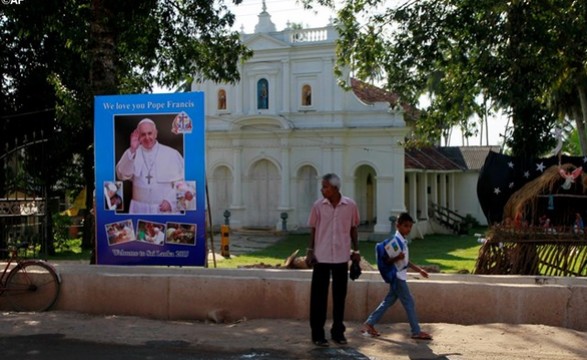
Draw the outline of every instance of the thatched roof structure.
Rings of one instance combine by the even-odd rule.
[[[587,276],[587,234],[581,219],[587,214],[587,176],[582,174],[582,169],[573,164],[566,163],[562,165],[551,165],[539,176],[528,182],[510,196],[503,209],[503,223],[492,226],[486,237],[486,243],[482,246],[476,266],[475,274],[510,274],[564,276]]]
[[[521,214],[529,223],[537,223],[537,219],[546,212],[541,205],[546,201],[545,198],[549,196],[565,197],[570,198],[582,198],[587,187],[584,183],[587,179],[585,175],[578,177],[569,190],[564,190],[561,186],[566,182],[560,173],[561,168],[568,174],[577,168],[574,164],[565,164],[548,167],[541,176],[529,182],[517,191],[511,195],[504,208],[504,214],[503,218],[512,220]],[[584,209],[575,209],[568,206],[566,210],[573,213],[577,211],[583,212]],[[539,201],[542,197],[543,201]]]

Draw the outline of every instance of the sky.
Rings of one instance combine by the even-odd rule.
[[[335,12],[325,7],[317,6],[315,10],[305,10],[301,4],[298,4],[296,0],[265,0],[267,11],[271,16],[271,20],[275,24],[277,32],[287,27],[287,22],[296,23],[301,23],[306,27],[322,27],[327,25],[330,17],[335,17]],[[237,6],[230,6],[231,11],[236,15],[235,30],[240,30],[244,27],[244,33],[252,33],[258,21],[258,16],[262,11],[262,0],[244,0]]]
[[[477,135],[468,139],[468,143],[463,140],[461,131],[457,128],[453,128],[451,135],[450,141],[448,145],[453,146],[469,145],[470,146],[487,145],[487,140],[489,141],[488,145],[501,145],[504,141],[502,134],[504,134],[507,125],[507,117],[501,114],[489,118],[488,125],[488,139],[486,136],[484,127],[483,134],[483,142],[481,143],[480,134]],[[478,118],[474,119],[477,123],[479,128]],[[511,128],[511,123],[509,125]]]

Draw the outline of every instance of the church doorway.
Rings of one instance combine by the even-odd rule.
[[[232,188],[233,178],[230,169],[226,166],[219,166],[214,170],[210,188],[209,190],[211,195],[210,206],[212,208],[208,210],[212,212],[212,217],[213,225],[220,225],[224,223],[224,211],[229,210],[232,200]]]
[[[294,198],[297,199],[297,207],[296,209],[298,225],[301,227],[306,227],[311,208],[313,204],[319,197],[319,183],[316,169],[314,167],[306,165],[299,169],[297,177],[297,186],[296,193]]]
[[[361,220],[361,227],[366,230],[372,230],[377,220],[376,216],[377,212],[376,205],[377,192],[376,179],[376,172],[370,165],[362,165],[356,170],[355,177],[355,200],[359,209]]]
[[[258,160],[251,168],[248,176],[249,182],[249,188],[247,192],[247,203],[246,205],[248,217],[247,226],[251,227],[268,228],[274,228],[280,220],[278,209],[280,197],[280,188],[281,178],[278,169],[274,164],[267,160]]]

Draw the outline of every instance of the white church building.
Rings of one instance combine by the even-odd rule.
[[[408,177],[405,172],[405,153],[402,143],[408,131],[404,118],[413,109],[398,104],[395,96],[353,79],[351,92],[339,87],[333,71],[337,33],[331,23],[324,28],[276,30],[268,13],[264,9],[253,34],[243,34],[243,42],[254,51],[254,56],[240,65],[241,81],[235,84],[207,82],[192,84],[192,91],[205,91],[206,107],[206,165],[209,199],[213,225],[223,224],[226,209],[230,212],[231,228],[258,228],[281,229],[282,218],[286,213],[288,230],[305,228],[312,203],[320,197],[321,176],[332,171],[342,178],[342,193],[357,201],[363,225],[374,233],[388,234],[391,229],[390,217],[407,210],[423,220],[427,220],[428,195],[416,177],[429,178],[425,171],[418,169]],[[433,194],[448,207],[450,197],[440,196],[450,189],[451,196],[456,188],[442,180],[440,191],[434,186]]]

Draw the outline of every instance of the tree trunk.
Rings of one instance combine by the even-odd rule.
[[[92,0],[92,18],[90,26],[90,44],[91,64],[89,77],[90,81],[90,94],[88,94],[85,118],[90,120],[84,135],[88,144],[93,144],[94,95],[114,94],[118,93],[116,70],[115,34],[110,27],[110,21],[114,21],[115,15],[109,6],[113,5],[115,1],[101,0]],[[94,174],[93,170],[94,158],[94,149],[90,146],[84,153],[83,172],[87,182],[86,209],[93,209],[94,201]],[[82,246],[87,249],[95,248],[95,223],[93,211],[87,211],[85,216]]]
[[[110,27],[110,21],[114,21],[115,15],[107,5],[112,5],[113,1],[97,0],[92,0],[92,11],[93,15],[90,27],[90,50],[91,55],[90,84],[92,95],[114,94],[117,90],[115,58],[116,60],[115,43],[115,35],[113,31]]]
[[[45,199],[46,203],[45,208],[46,213],[45,215],[46,227],[44,236],[41,242],[40,254],[46,259],[45,255],[51,256],[55,255],[55,245],[54,228],[52,219],[54,214],[58,213],[59,201],[53,201],[50,199],[56,199],[48,193]]]
[[[82,240],[82,249],[95,249],[95,224],[94,193],[94,184],[93,161],[94,161],[93,148],[92,148],[84,153],[83,172],[86,182],[86,197],[85,201],[86,205],[86,211],[84,214],[84,220]],[[92,211],[88,210],[92,209]]]
[[[571,110],[569,115],[568,115],[570,119],[570,123],[575,123],[575,127],[577,131],[580,150],[581,154],[585,154],[585,148],[586,142],[582,133],[584,133],[584,129],[582,129],[581,125],[583,121],[581,117],[582,117],[579,108],[575,107]]]
[[[585,126],[587,123],[587,95],[584,87],[580,85],[577,88],[579,95],[580,102],[581,108],[581,114],[576,114],[575,120],[576,122],[579,140],[580,142],[582,154],[583,156],[587,155],[587,134]]]

